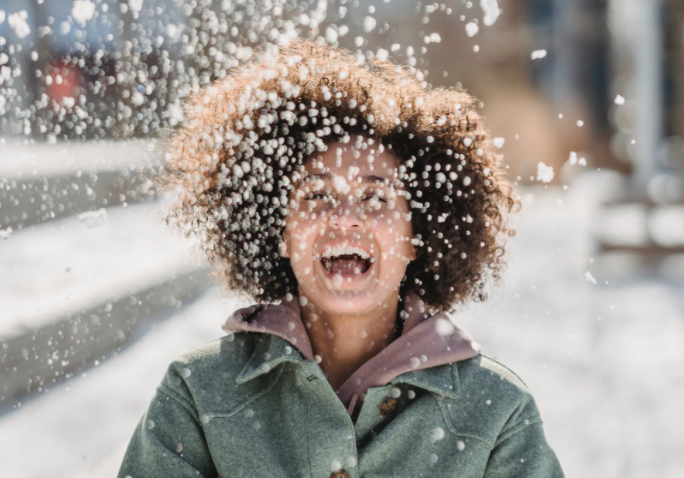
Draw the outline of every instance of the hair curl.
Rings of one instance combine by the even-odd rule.
[[[467,299],[486,300],[484,289],[488,277],[500,279],[506,237],[515,234],[508,224],[508,214],[519,206],[477,109],[477,101],[463,90],[426,88],[421,73],[377,58],[361,63],[351,52],[304,40],[295,40],[285,47],[271,47],[223,78],[192,95],[185,107],[186,122],[171,138],[162,175],[157,179],[164,190],[174,189],[178,194],[165,221],[200,237],[201,250],[217,267],[214,274],[225,289],[244,292],[260,303],[271,303],[297,291],[297,282],[288,259],[279,256],[278,243],[285,224],[292,173],[313,154],[347,134],[360,133],[382,143],[402,160],[406,174],[401,178],[409,190],[413,232],[420,241],[417,259],[408,265],[401,292],[416,291],[430,308],[448,311]]]

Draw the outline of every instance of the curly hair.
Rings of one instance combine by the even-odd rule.
[[[245,293],[259,303],[271,303],[298,292],[297,281],[289,261],[277,252],[287,213],[288,194],[292,187],[292,173],[316,152],[325,150],[327,144],[350,134],[362,134],[386,146],[402,160],[403,183],[408,186],[413,232],[418,239],[418,257],[408,265],[401,287],[403,294],[415,290],[430,309],[449,311],[468,299],[486,300],[485,287],[488,277],[500,280],[506,237],[515,234],[508,222],[508,215],[519,207],[488,132],[476,110],[478,102],[466,91],[450,89],[429,89],[419,72],[376,57],[368,61],[344,50],[306,40],[295,40],[283,47],[272,46],[223,78],[192,95],[185,106],[186,121],[170,139],[163,173],[157,178],[164,191],[174,189],[178,194],[166,217],[166,223],[180,227],[188,235],[198,235],[201,250],[216,267],[214,275],[225,289]]]

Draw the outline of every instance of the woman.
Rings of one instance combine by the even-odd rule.
[[[119,477],[440,477],[563,477],[557,458],[546,441],[538,410],[526,385],[506,367],[479,353],[481,347],[451,323],[446,313],[469,299],[484,300],[483,286],[489,275],[498,278],[505,237],[511,234],[506,217],[517,206],[470,95],[456,90],[429,90],[412,71],[376,59],[363,66],[348,52],[300,40],[285,48],[271,50],[190,100],[187,123],[174,138],[167,163],[166,187],[177,186],[180,197],[168,219],[198,234],[224,288],[248,294],[257,304],[236,311],[223,326],[228,335],[185,354],[172,363],[134,433],[120,471]]]

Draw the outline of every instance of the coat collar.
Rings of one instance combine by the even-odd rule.
[[[289,343],[277,335],[269,334],[264,334],[258,337],[256,346],[250,358],[236,378],[236,384],[242,384],[269,372],[278,365],[284,362],[299,363],[305,360],[297,353]]]
[[[250,358],[236,378],[236,384],[242,384],[269,372],[283,362],[300,363],[306,361],[293,348],[287,341],[273,334],[268,334],[259,338],[256,346]],[[460,391],[460,386],[457,368],[448,366],[435,366],[430,368],[418,369],[400,374],[388,382],[394,385],[402,383],[420,388],[456,399]]]
[[[348,403],[354,394],[364,395],[367,387],[403,383],[454,398],[459,394],[458,368],[445,365],[479,355],[480,346],[452,324],[447,315],[442,312],[431,315],[417,294],[411,293],[405,297],[403,310],[405,321],[401,336],[359,368],[336,392],[344,404]],[[301,318],[298,297],[294,295],[291,300],[275,305],[255,305],[237,310],[226,321],[222,328],[228,333],[245,332],[260,332],[256,346],[250,358],[236,379],[237,384],[242,384],[270,371],[283,362],[299,363],[307,360],[314,361],[310,342]]]

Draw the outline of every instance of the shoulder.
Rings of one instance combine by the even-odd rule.
[[[520,399],[526,396],[530,396],[531,392],[529,388],[519,375],[507,366],[496,360],[484,354],[480,354],[474,358],[460,362],[455,363],[458,370],[459,379],[461,386],[470,389],[485,389],[491,391],[497,391]]]
[[[190,367],[194,371],[200,374],[209,373],[215,378],[216,368],[223,369],[227,366],[234,366],[244,362],[249,359],[258,339],[258,333],[244,332],[232,333],[210,342],[195,347],[177,356],[170,365],[175,368]]]
[[[458,397],[454,400],[444,400],[440,405],[454,428],[462,434],[477,437],[493,446],[499,436],[507,430],[541,421],[531,391],[521,378],[507,366],[485,355],[481,354],[473,358],[451,364],[456,370],[455,376],[458,376]]]
[[[160,386],[161,391],[194,404],[195,408],[215,408],[219,402],[229,407],[233,397],[237,401],[240,394],[235,380],[251,358],[261,333],[241,332],[227,335],[219,339],[198,346],[176,357],[168,366]]]

